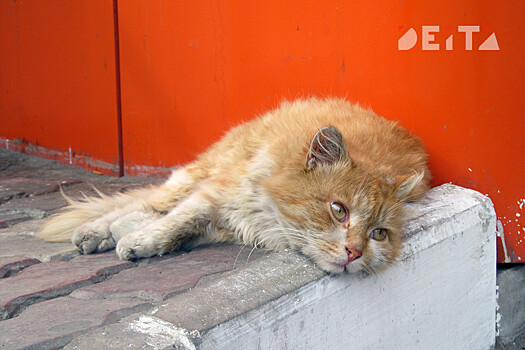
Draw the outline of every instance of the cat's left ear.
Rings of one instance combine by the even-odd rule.
[[[396,198],[402,201],[409,201],[413,199],[412,196],[413,191],[421,182],[424,176],[424,172],[420,173],[416,173],[409,175],[402,175],[397,177],[395,183],[396,188],[394,194]]]
[[[306,163],[306,167],[308,170],[312,169],[321,164],[329,165],[341,160],[348,159],[348,155],[343,136],[339,130],[332,126],[331,126],[320,129],[313,138],[307,155]]]

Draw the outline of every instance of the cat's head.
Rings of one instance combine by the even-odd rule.
[[[404,203],[413,198],[415,192],[421,191],[423,174],[413,173],[393,178],[386,172],[376,169],[365,169],[350,159],[341,133],[334,127],[327,127],[320,130],[313,139],[308,151],[305,168],[291,177],[290,170],[270,179],[267,185],[280,211],[293,228],[287,229],[285,233],[290,245],[310,257],[324,270],[333,273],[364,271],[376,272],[381,270],[397,258],[401,249],[401,235],[404,213]]]

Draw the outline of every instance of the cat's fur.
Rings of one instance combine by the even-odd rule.
[[[427,189],[430,175],[426,162],[426,154],[420,141],[393,122],[383,119],[372,112],[341,99],[311,99],[283,103],[279,108],[233,129],[193,162],[175,171],[164,184],[110,197],[104,195],[81,201],[70,200],[70,206],[43,226],[38,236],[49,241],[71,240],[84,253],[101,252],[115,247],[120,258],[126,260],[163,254],[184,247],[213,242],[238,242],[276,250],[291,247],[310,257],[324,270],[335,273],[360,270],[377,271],[394,261],[400,251],[405,202],[419,199]]]

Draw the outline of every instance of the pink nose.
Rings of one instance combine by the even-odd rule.
[[[357,250],[355,247],[351,246],[349,247],[345,247],[348,255],[348,259],[347,263],[349,263],[357,259],[362,255],[361,251]]]

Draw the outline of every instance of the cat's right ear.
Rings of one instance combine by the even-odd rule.
[[[403,175],[397,176],[395,186],[396,188],[394,193],[397,199],[407,202],[422,195],[424,193],[421,189],[414,191],[417,187],[421,185],[422,180],[424,176],[424,172],[419,173],[415,173],[408,175]]]
[[[329,165],[341,160],[348,159],[348,155],[343,136],[339,130],[333,126],[329,126],[319,130],[313,138],[307,155],[306,164],[307,171],[313,169],[319,165]]]

